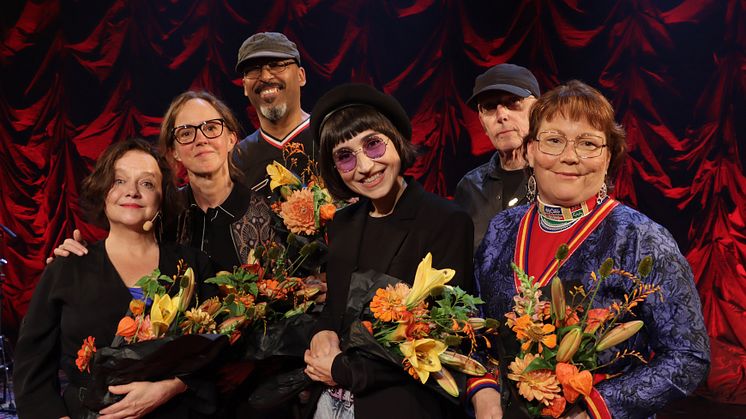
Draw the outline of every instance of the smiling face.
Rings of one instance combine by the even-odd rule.
[[[609,165],[610,159],[608,148],[603,148],[600,155],[596,157],[580,159],[576,153],[573,142],[569,142],[562,153],[556,156],[546,154],[539,150],[538,141],[531,141],[528,145],[528,156],[529,164],[533,168],[537,183],[538,195],[545,203],[567,207],[578,204],[587,200],[597,194],[604,182]],[[559,113],[550,121],[545,119],[541,120],[538,132],[547,131],[555,131],[570,139],[576,139],[586,134],[607,140],[605,134],[592,126],[584,119],[576,121],[570,120]]]
[[[261,73],[257,79],[251,79],[244,76],[243,80],[244,94],[258,111],[260,117],[275,123],[300,110],[300,88],[306,84],[305,70],[294,63],[288,66],[281,72],[273,75],[265,64],[272,62],[287,62],[289,59],[261,58],[252,61],[247,67],[262,65]]]
[[[356,153],[356,166],[348,172],[338,171],[346,186],[356,194],[370,199],[376,208],[383,207],[388,200],[395,201],[402,182],[401,172],[401,159],[391,139],[385,135],[372,130],[366,130],[349,140],[340,143],[333,148],[332,155],[338,155],[344,152]],[[382,156],[372,160],[362,149],[372,141],[385,141],[386,149]]]
[[[150,154],[137,150],[132,150],[127,152],[114,163],[114,179],[105,199],[104,211],[111,227],[122,226],[135,228],[141,230],[144,222],[152,219],[160,208],[162,193],[162,175],[157,162]]]
[[[529,123],[529,113],[531,106],[536,100],[533,96],[522,98],[506,91],[489,91],[480,95],[478,99],[478,108],[480,122],[495,149],[504,153],[508,153],[521,147],[524,136],[528,133]]]
[[[182,163],[191,176],[209,176],[224,171],[228,174],[228,161],[229,155],[237,141],[236,134],[224,126],[222,134],[215,138],[206,138],[200,129],[196,130],[194,141],[188,144],[181,144],[173,141],[173,158]],[[190,125],[199,126],[205,121],[224,118],[208,101],[196,98],[187,101],[175,116],[174,126]]]

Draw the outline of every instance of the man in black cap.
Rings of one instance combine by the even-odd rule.
[[[525,203],[527,190],[526,185],[529,175],[526,162],[521,149],[523,138],[528,132],[529,124],[529,110],[540,94],[538,82],[532,73],[527,69],[517,65],[504,63],[492,67],[476,78],[472,96],[467,100],[467,104],[478,112],[480,122],[496,151],[489,161],[467,173],[457,185],[455,199],[472,217],[475,229],[474,240],[474,250],[478,248],[491,220],[498,212],[516,205]]]
[[[313,158],[313,140],[309,130],[309,114],[301,109],[300,89],[306,84],[306,75],[301,63],[297,46],[284,35],[276,32],[261,32],[247,38],[239,49],[236,70],[242,74],[244,93],[256,110],[260,124],[260,128],[242,140],[238,146],[240,151],[235,162],[245,174],[246,184],[256,190],[262,189],[266,176],[266,166],[273,161],[284,162],[283,150],[292,142],[302,143],[307,154]],[[293,172],[299,173],[306,167],[307,159],[295,155]]]

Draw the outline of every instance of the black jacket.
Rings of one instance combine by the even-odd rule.
[[[378,246],[380,259],[389,261],[386,273],[411,284],[418,265],[427,252],[433,253],[433,266],[437,268],[453,268],[457,273],[449,284],[459,286],[469,292],[473,292],[473,270],[472,261],[473,225],[468,215],[451,202],[423,190],[417,182],[408,179],[408,185],[388,220],[396,225],[396,233]],[[333,361],[332,376],[340,386],[353,392],[355,399],[355,414],[357,419],[374,418],[446,418],[463,416],[462,409],[412,378],[401,367],[385,365],[354,353],[343,352]],[[351,274],[356,270],[360,244],[365,238],[361,236],[370,208],[370,201],[365,199],[338,212],[328,230],[330,247],[327,268],[328,293],[326,308],[316,330],[335,330],[343,340],[347,329],[352,320],[344,318]]]
[[[530,174],[528,169],[516,171],[507,171],[501,168],[499,155],[496,151],[488,162],[468,172],[458,183],[454,197],[457,204],[467,211],[472,218],[474,225],[474,250],[476,251],[484,236],[491,220],[496,214],[508,208],[525,204],[527,192],[526,184]]]

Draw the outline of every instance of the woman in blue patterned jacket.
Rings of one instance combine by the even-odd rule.
[[[589,272],[596,270],[606,258],[613,258],[616,267],[635,273],[638,262],[648,255],[653,258],[653,271],[645,280],[661,287],[663,298],[651,295],[636,310],[637,318],[644,321],[644,328],[622,346],[638,351],[650,362],[646,365],[633,358],[625,358],[601,372],[620,375],[598,383],[582,407],[572,413],[571,417],[648,417],[673,400],[691,393],[705,376],[709,365],[709,342],[691,269],[668,231],[642,214],[607,196],[607,174],[615,172],[622,162],[626,149],[624,131],[615,123],[612,106],[598,91],[578,81],[572,81],[543,95],[533,106],[530,116],[530,131],[523,142],[533,172],[528,189],[536,195],[533,203],[500,213],[492,221],[475,259],[475,271],[488,316],[499,318],[511,310],[516,289],[516,280],[509,264],[513,261],[543,286],[556,274],[565,282],[581,283],[589,290]],[[593,304],[603,308],[630,291],[633,284],[612,281],[604,283]],[[552,266],[556,249],[563,243],[569,244],[570,255],[558,269]],[[506,415],[517,407],[513,398],[504,407]]]

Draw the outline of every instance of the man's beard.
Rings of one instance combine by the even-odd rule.
[[[276,122],[282,119],[286,115],[287,111],[287,103],[283,103],[278,105],[260,105],[260,111],[263,116],[267,119],[272,122]]]

